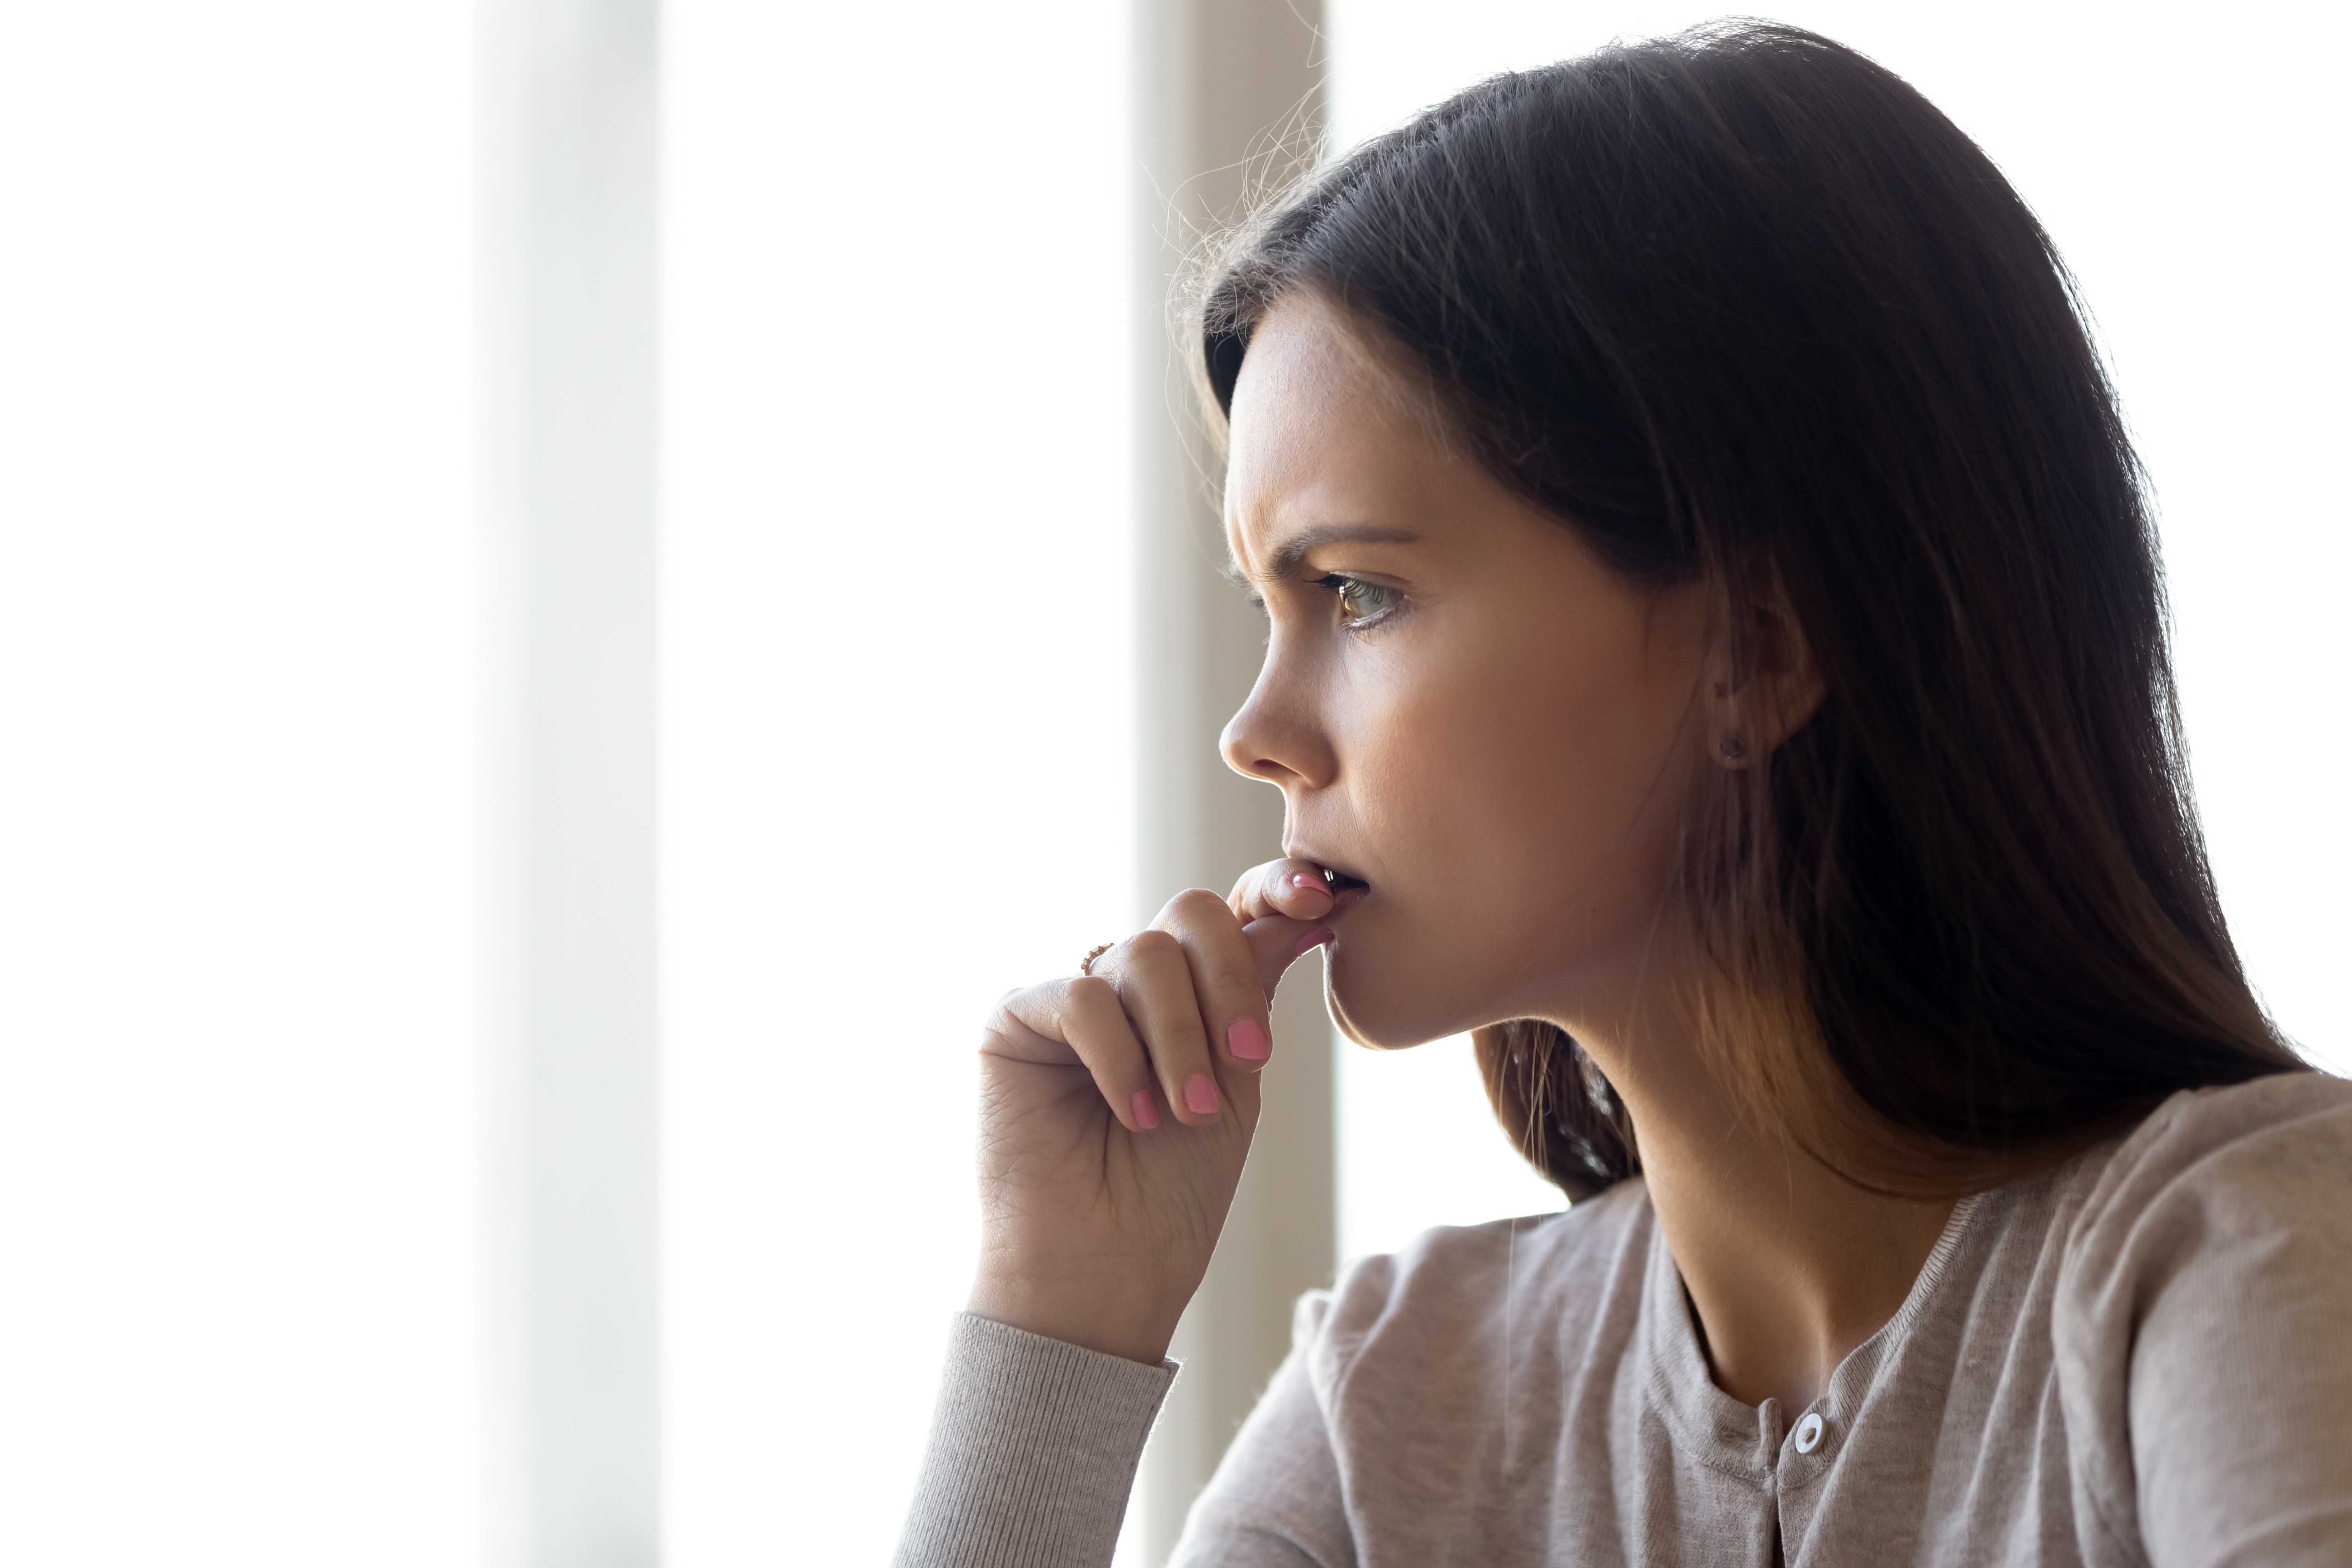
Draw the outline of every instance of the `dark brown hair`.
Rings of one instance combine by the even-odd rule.
[[[1903,80],[1846,47],[1792,27],[1725,24],[1484,82],[1324,168],[1243,235],[1205,290],[1199,351],[1215,406],[1226,412],[1253,329],[1279,298],[1308,288],[1424,371],[1450,434],[1506,484],[1570,527],[1628,579],[1711,587],[1737,668],[1754,666],[1756,626],[1793,617],[1827,694],[1811,720],[1751,768],[1719,770],[1685,828],[1678,891],[1722,978],[1706,1014],[1708,1047],[1764,1111],[1851,1177],[1891,1190],[1958,1190],[2000,1179],[2124,1125],[2174,1091],[2299,1068],[2245,983],[2214,893],[2189,786],[2168,663],[2164,589],[2139,468],[2063,267],[2036,219],[1981,151]],[[1480,1032],[1479,1053],[1496,1111],[1531,1161],[1574,1197],[1639,1169],[1631,1125],[1588,1058],[1553,1025],[1523,1021]]]

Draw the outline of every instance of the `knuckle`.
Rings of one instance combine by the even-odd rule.
[[[1170,915],[1179,919],[1203,920],[1217,915],[1230,915],[1230,907],[1226,900],[1205,889],[1188,889],[1177,894],[1167,906]]]
[[[1181,954],[1181,945],[1173,936],[1164,930],[1151,929],[1136,934],[1128,943],[1129,954],[1139,961],[1161,961]]]

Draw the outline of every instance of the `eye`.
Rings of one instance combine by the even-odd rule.
[[[1342,625],[1350,629],[1360,629],[1384,618],[1394,609],[1401,597],[1395,590],[1340,574],[1331,574],[1318,580],[1315,585],[1332,593],[1339,604]]]

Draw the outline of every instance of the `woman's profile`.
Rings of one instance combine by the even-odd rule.
[[[982,1043],[982,1263],[951,1354],[902,1564],[1107,1565],[1142,1444],[1174,1372],[1165,1349],[1213,1250],[1256,1122],[1272,985],[1299,954],[1325,946],[1331,1015],[1358,1043],[1395,1049],[1470,1030],[1503,1128],[1574,1203],[1558,1217],[1433,1233],[1301,1301],[1294,1349],[1193,1511],[1176,1561],[1200,1564],[2347,1564],[2352,1551],[2352,1085],[2307,1069],[2245,982],[2207,867],[2172,697],[2162,573],[2136,456],[2063,265],[2031,213],[1978,147],[1895,75],[1811,33],[1737,23],[1491,79],[1329,163],[1237,236],[1206,278],[1189,349],[1226,446],[1225,522],[1234,569],[1268,615],[1265,669],[1223,739],[1227,761],[1285,793],[1282,857],[1242,875],[1230,896],[1180,892],[1151,926],[1002,1004]]]

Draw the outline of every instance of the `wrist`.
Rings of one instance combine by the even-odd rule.
[[[1037,1335],[1156,1367],[1163,1363],[1173,1334],[1174,1319],[1129,1291],[990,1276],[984,1271],[975,1281],[965,1309],[968,1312]]]

